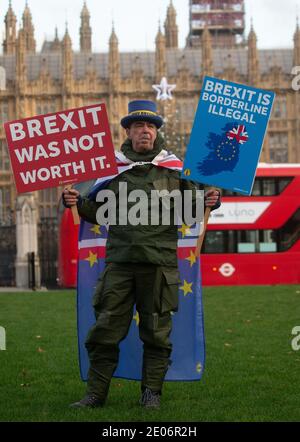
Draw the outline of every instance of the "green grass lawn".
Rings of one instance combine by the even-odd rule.
[[[75,291],[65,291],[34,293],[0,293],[0,326],[5,327],[7,336],[7,350],[0,352],[0,421],[175,421],[300,421],[300,352],[291,349],[292,328],[300,324],[300,286],[272,286],[266,287],[228,287],[204,289],[204,305],[206,340],[206,368],[201,382],[166,382],[160,412],[141,409],[138,404],[139,394],[139,383],[117,379],[113,380],[106,408],[91,410],[72,410],[67,406],[84,395],[85,385],[80,381],[77,354]]]

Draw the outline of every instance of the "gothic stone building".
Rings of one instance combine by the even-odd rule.
[[[173,99],[159,102],[160,112],[168,119],[164,129],[169,148],[183,158],[191,130],[204,74],[276,91],[277,96],[260,160],[264,162],[298,162],[300,158],[299,138],[300,105],[297,92],[292,89],[292,67],[300,65],[300,31],[297,24],[292,49],[257,50],[257,39],[253,26],[244,43],[223,45],[215,44],[214,35],[204,23],[199,44],[192,45],[187,43],[186,48],[178,48],[178,29],[176,21],[176,11],[171,1],[167,11],[163,33],[160,27],[155,39],[156,48],[154,52],[119,53],[117,35],[113,28],[108,44],[108,53],[92,53],[92,32],[89,12],[85,2],[81,13],[80,50],[75,53],[72,48],[72,40],[67,28],[62,40],[58,39],[57,30],[53,41],[45,41],[40,52],[36,52],[33,19],[27,3],[23,14],[21,27],[17,32],[17,21],[11,3],[5,17],[5,32],[3,44],[3,53],[0,57],[0,116],[1,122],[102,102],[106,102],[115,148],[119,147],[125,135],[119,123],[121,117],[126,114],[128,101],[132,99],[155,99],[156,95],[152,85],[159,84],[164,76],[170,84],[177,84],[173,94]],[[15,217],[16,195],[2,123],[0,129],[0,224],[4,225]],[[40,220],[57,216],[57,205],[61,189],[49,189],[36,192]]]

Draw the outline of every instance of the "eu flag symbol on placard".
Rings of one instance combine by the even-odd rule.
[[[256,88],[211,77],[205,77],[191,135],[184,162],[182,178],[192,180],[201,183],[226,189],[247,195],[251,194],[254,178],[275,96],[274,92]]]
[[[198,163],[198,169],[200,173],[206,176],[213,175],[220,172],[227,171],[233,171],[239,162],[240,154],[240,147],[247,142],[249,138],[244,125],[240,125],[237,123],[228,123],[223,129],[221,134],[209,133],[206,146],[210,149],[208,154],[202,161]]]

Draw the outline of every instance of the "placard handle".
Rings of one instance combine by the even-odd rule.
[[[74,225],[79,225],[80,223],[80,219],[78,211],[77,206],[72,206],[71,209],[73,217]],[[68,185],[67,187],[66,185],[66,189],[68,189],[68,190],[72,188],[72,185]]]
[[[203,230],[199,237],[198,238],[195,252],[195,256],[198,257],[200,255],[204,239],[208,222],[211,210],[211,208],[210,207],[206,207],[205,211],[204,220]]]

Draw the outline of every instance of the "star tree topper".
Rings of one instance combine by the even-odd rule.
[[[173,99],[172,95],[172,91],[176,88],[176,85],[174,84],[169,85],[166,77],[164,77],[161,79],[161,83],[158,85],[152,85],[152,88],[157,91],[157,95],[156,99],[159,100],[165,101],[166,100],[171,100]]]

